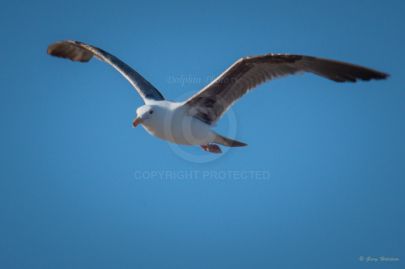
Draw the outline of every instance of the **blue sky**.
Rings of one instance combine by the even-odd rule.
[[[379,268],[402,268],[405,257],[404,212],[405,149],[404,32],[404,1],[202,1],[198,2],[102,1],[9,1],[0,10],[2,65],[0,75],[1,164],[0,197],[0,268],[371,268],[373,262],[361,261],[359,257],[395,257],[401,261],[377,262]],[[45,52],[48,44],[62,39],[76,39],[96,45],[118,56],[136,69],[172,100],[181,100],[203,87],[207,79],[215,77],[240,57],[271,52],[308,54],[352,62],[381,70],[392,74],[388,81],[351,84],[339,84],[309,75],[287,78],[265,84],[238,102],[216,129],[225,133],[234,127],[236,139],[249,143],[248,147],[231,149],[218,159],[211,160],[199,148],[173,147],[130,125],[141,100],[126,81],[110,67],[97,61],[81,64],[48,57]],[[190,160],[193,156],[204,163]]]

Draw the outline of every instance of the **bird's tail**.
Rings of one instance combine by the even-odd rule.
[[[216,136],[214,140],[214,144],[215,143],[230,147],[238,147],[247,146],[247,144],[239,141],[233,140],[229,138],[222,136],[218,134],[216,134]]]

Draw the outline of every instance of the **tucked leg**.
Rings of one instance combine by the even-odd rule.
[[[207,144],[205,145],[201,145],[201,148],[205,151],[211,152],[212,153],[222,153],[222,151],[220,147],[218,145],[214,144]]]

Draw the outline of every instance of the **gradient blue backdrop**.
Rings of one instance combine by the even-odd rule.
[[[404,182],[405,178],[405,93],[404,89],[405,5],[403,1],[201,1],[193,3],[186,1],[10,1],[2,3],[0,11],[1,54],[0,81],[1,158],[0,183],[0,268],[346,268],[404,268],[405,250]],[[95,61],[83,65],[46,56],[46,48],[49,43],[63,39],[76,39],[94,44],[120,57],[139,71],[170,99],[178,99],[200,89],[205,83],[204,79],[218,74],[239,57],[272,52],[300,53],[344,60],[386,71],[392,75],[388,81],[351,84],[339,84],[309,75],[279,80],[263,85],[234,106],[237,127],[237,138],[248,143],[249,147],[233,149],[217,160],[202,164],[185,161],[164,142],[150,136],[142,128],[132,129],[131,123],[141,100],[124,79],[105,64]],[[252,176],[244,180],[195,176],[187,180],[167,176],[140,178],[137,173],[188,171],[259,171],[268,171],[271,176],[264,180]],[[358,260],[360,256],[400,258],[400,262],[380,262],[376,265]],[[194,81],[181,83],[183,77],[191,77]],[[199,155],[200,149],[183,149]],[[225,129],[224,122],[217,127]]]

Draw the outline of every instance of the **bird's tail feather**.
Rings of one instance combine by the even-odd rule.
[[[233,140],[229,138],[222,136],[218,134],[217,133],[214,142],[225,146],[232,147],[238,147],[247,146],[247,144],[239,141]]]

